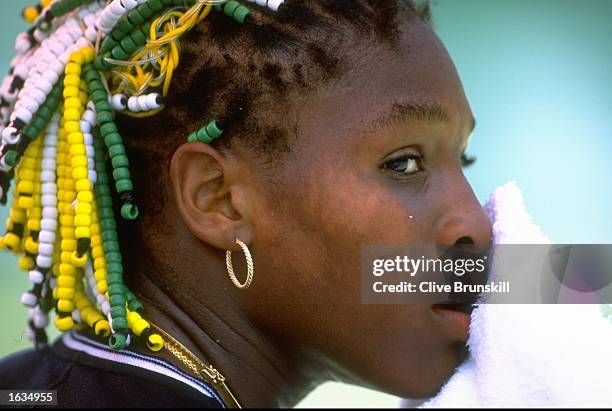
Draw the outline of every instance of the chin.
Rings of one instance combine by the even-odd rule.
[[[431,398],[437,394],[444,385],[454,374],[457,368],[467,357],[468,350],[462,342],[448,346],[444,352],[436,353],[435,357],[431,358],[429,363],[416,366],[405,364],[405,361],[397,361],[396,364],[401,364],[405,366],[400,369],[396,367],[387,374],[381,384],[377,384],[374,388],[402,398],[419,399]]]

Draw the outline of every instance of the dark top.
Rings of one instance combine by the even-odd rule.
[[[31,349],[14,354],[0,361],[0,390],[57,390],[58,407],[103,407],[107,408],[130,407],[177,407],[224,408],[225,406],[216,392],[210,385],[183,372],[164,360],[143,355],[127,349],[118,351],[112,350],[105,344],[77,332],[71,331],[58,338],[52,345],[39,350]]]

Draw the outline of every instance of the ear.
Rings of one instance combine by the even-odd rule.
[[[236,159],[225,156],[208,144],[197,142],[189,142],[179,147],[173,155],[170,166],[170,177],[177,207],[186,225],[193,235],[202,241],[220,249],[231,250],[236,249],[235,238],[238,238],[247,244],[251,244],[252,232],[248,216],[246,193],[237,180],[239,163]]]

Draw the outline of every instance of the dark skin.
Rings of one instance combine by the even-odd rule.
[[[353,53],[352,70],[337,83],[296,101],[283,113],[287,121],[295,121],[299,138],[291,143],[291,151],[274,167],[262,167],[261,158],[239,144],[222,151],[202,143],[185,143],[173,155],[169,172],[170,184],[160,184],[175,201],[166,206],[144,240],[172,270],[131,274],[149,318],[223,373],[242,406],[292,406],[319,383],[328,380],[340,380],[411,398],[433,396],[462,360],[467,335],[448,325],[426,305],[361,305],[360,248],[362,244],[451,244],[465,241],[485,246],[491,242],[491,225],[464,176],[460,158],[475,123],[455,67],[436,35],[424,22],[406,22],[402,27],[398,49],[372,45]],[[225,273],[225,250],[231,250],[239,279],[245,279],[244,257],[233,239],[239,238],[249,246],[256,271],[251,288],[243,291],[234,287]],[[158,354],[179,365],[174,357]]]

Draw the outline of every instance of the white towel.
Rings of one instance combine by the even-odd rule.
[[[468,341],[469,357],[456,371],[435,397],[425,401],[402,400],[401,407],[611,407],[612,401],[612,325],[603,315],[599,305],[512,305],[491,304],[475,307],[471,317],[470,336]],[[532,221],[524,206],[521,192],[514,182],[510,182],[496,190],[484,206],[493,223],[494,243],[518,243],[525,244],[548,243],[548,239]]]

